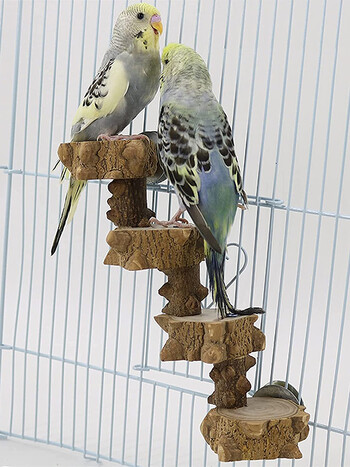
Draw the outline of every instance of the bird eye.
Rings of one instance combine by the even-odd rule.
[[[142,19],[144,18],[144,13],[140,12],[137,14],[137,18],[141,20]]]
[[[164,64],[168,64],[169,62],[168,58],[167,60],[166,58],[164,61]]]

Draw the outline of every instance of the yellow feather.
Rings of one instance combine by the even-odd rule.
[[[106,116],[114,111],[117,106],[128,90],[129,84],[124,66],[122,62],[118,60],[115,60],[111,67],[105,89],[108,93],[105,97],[93,98],[91,103],[89,106],[85,106],[81,103],[74,117],[72,125],[74,125],[79,121],[84,120],[81,130],[85,128],[96,119]],[[96,108],[95,103],[98,103],[99,109]]]

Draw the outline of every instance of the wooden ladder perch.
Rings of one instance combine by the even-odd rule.
[[[200,284],[199,264],[204,258],[203,241],[196,228],[151,228],[148,220],[154,213],[147,208],[146,189],[146,179],[157,171],[157,156],[155,143],[139,140],[99,142],[64,143],[59,146],[58,153],[61,160],[75,178],[80,180],[103,179],[112,179],[108,186],[112,196],[108,201],[110,208],[106,215],[117,227],[107,235],[107,243],[111,247],[103,263],[110,265],[117,265],[131,271],[156,268],[168,275],[168,281],[158,290],[169,302],[155,319],[169,337],[161,351],[160,358],[164,361],[184,360],[205,362],[214,365],[210,375],[215,387],[214,392],[208,398],[208,402],[216,406],[205,417],[200,427],[205,440],[218,455],[219,461],[229,461],[302,457],[297,443],[307,438],[309,416],[305,411],[305,407],[289,400],[266,397],[247,398],[247,392],[252,388],[245,374],[256,363],[250,352],[265,350],[265,335],[253,325],[259,316],[253,315],[219,320],[215,309],[201,309],[201,301],[208,295],[208,289]]]

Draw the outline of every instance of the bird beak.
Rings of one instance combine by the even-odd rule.
[[[158,33],[161,35],[163,31],[163,26],[161,21],[161,17],[158,15],[153,15],[151,19],[151,25],[154,30],[154,31],[157,35]]]

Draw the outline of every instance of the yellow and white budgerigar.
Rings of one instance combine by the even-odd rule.
[[[139,3],[130,6],[120,13],[115,24],[111,41],[108,49],[103,58],[101,66],[83,98],[74,118],[71,131],[71,141],[75,142],[102,139],[112,140],[120,138],[119,133],[152,101],[159,87],[160,69],[159,36],[163,30],[159,11],[153,6],[146,3]],[[55,253],[66,222],[72,220],[81,192],[86,185],[86,181],[78,181],[71,176],[68,190],[56,235],[52,244],[51,254]],[[61,180],[63,179],[67,169],[63,169]]]
[[[228,297],[224,280],[224,267],[228,233],[234,221],[240,195],[247,206],[247,198],[242,186],[242,180],[239,165],[234,149],[232,132],[225,113],[213,93],[210,75],[203,59],[192,48],[179,44],[169,44],[164,50],[162,56],[163,69],[161,77],[160,94],[160,111],[158,133],[158,147],[161,159],[168,178],[173,185],[180,201],[180,209],[170,222],[181,226],[181,215],[186,209],[205,241],[206,262],[213,299],[217,306],[222,318],[263,311],[259,309],[235,310]]]

